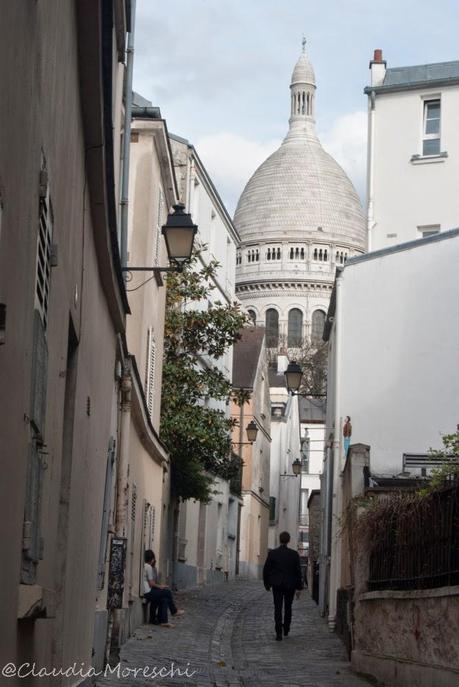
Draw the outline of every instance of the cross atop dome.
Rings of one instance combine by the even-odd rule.
[[[306,50],[306,46],[307,40],[305,36],[305,34],[303,34],[302,41],[302,53],[305,54]]]

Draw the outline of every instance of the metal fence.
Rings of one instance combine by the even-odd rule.
[[[383,516],[380,532],[372,548],[370,559],[369,590],[398,589],[418,589],[439,587],[459,584],[459,480],[450,481],[444,488],[421,499],[410,499],[404,507],[386,511]]]

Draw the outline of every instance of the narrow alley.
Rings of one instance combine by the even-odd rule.
[[[357,687],[369,684],[366,680],[352,673],[342,645],[338,637],[329,630],[306,591],[294,602],[291,634],[280,643],[274,640],[272,594],[265,591],[261,582],[240,580],[192,590],[176,595],[179,606],[185,609],[185,615],[174,620],[175,627],[171,629],[150,625],[141,626],[122,647],[120,671],[126,676],[119,678],[116,673],[97,682],[97,687],[140,687],[150,684],[160,686],[191,685],[195,687]],[[151,679],[145,679],[139,670],[145,667],[170,669],[172,663],[183,671],[187,670],[188,675]]]

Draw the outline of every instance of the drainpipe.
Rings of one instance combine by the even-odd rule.
[[[369,107],[368,116],[368,142],[367,165],[367,174],[368,178],[367,191],[367,225],[368,247],[369,252],[372,248],[372,234],[375,222],[374,221],[374,146],[375,106],[375,92],[373,89],[370,94],[368,103]]]
[[[126,54],[126,71],[124,101],[125,105],[124,122],[124,131],[122,153],[122,165],[121,198],[120,202],[121,208],[121,259],[122,267],[126,267],[128,260],[128,207],[129,185],[130,140],[131,123],[132,115],[132,93],[133,73],[134,51],[134,43],[136,0],[131,0],[130,25],[130,31],[128,35]]]

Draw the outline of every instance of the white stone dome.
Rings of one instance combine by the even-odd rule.
[[[356,249],[364,250],[366,246],[366,228],[364,215],[359,198],[349,178],[337,162],[323,149],[315,132],[314,112],[315,88],[314,72],[307,56],[303,52],[294,68],[291,85],[291,114],[289,131],[281,146],[257,169],[247,184],[240,198],[235,214],[234,221],[243,243],[259,240],[311,240],[327,239],[355,244]]]

